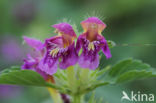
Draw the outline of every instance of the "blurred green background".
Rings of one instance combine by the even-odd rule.
[[[156,44],[156,0],[32,0],[0,0],[0,69],[2,70],[12,65],[21,65],[23,59],[29,51],[28,47],[22,44],[22,36],[24,35],[37,38],[38,39],[43,40],[46,38],[53,36],[53,31],[54,29],[50,26],[61,21],[65,18],[70,21],[74,22],[77,26],[78,29],[81,33],[82,29],[79,23],[83,20],[89,15],[94,16],[93,14],[100,16],[107,25],[107,27],[103,33],[106,39],[112,40],[116,42],[117,46],[112,49],[111,50],[113,57],[109,60],[100,62],[104,64],[102,65],[113,64],[119,60],[130,57],[137,59],[141,59],[142,61],[147,63],[156,69],[156,60],[155,56],[156,50],[156,46],[147,46],[139,45],[127,46],[125,47],[120,44]],[[49,95],[46,89],[42,88],[34,87],[0,86],[0,103],[52,103]],[[130,93],[130,91],[139,91],[142,93],[152,93],[156,95],[156,79],[146,79],[118,85],[107,86],[96,89],[96,98],[103,98],[106,102],[111,103],[121,103],[120,99],[121,99],[123,90]]]

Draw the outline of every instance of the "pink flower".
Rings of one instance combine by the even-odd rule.
[[[22,65],[22,69],[24,69],[33,70],[37,72],[42,76],[43,76],[44,79],[47,80],[49,76],[48,74],[45,73],[47,72],[41,71],[41,67],[39,65],[40,62],[43,57],[43,56],[45,53],[44,45],[41,41],[31,38],[29,38],[25,36],[23,37],[25,42],[34,49],[34,53],[33,55],[29,54],[28,54],[26,59],[24,59],[24,64]]]
[[[102,50],[105,55],[107,59],[111,58],[111,54],[106,40],[105,39],[101,34],[101,33],[105,28],[106,26],[99,18],[95,17],[91,17],[81,22],[81,24],[84,30],[84,34],[83,32],[78,38],[77,44],[76,47],[77,53],[82,48],[83,50],[79,58],[78,62],[81,68],[86,68],[93,69],[93,70],[97,68],[99,64],[99,56],[98,52],[102,49]]]
[[[49,38],[45,40],[46,53],[44,57],[40,63],[41,70],[45,72],[50,75],[56,72],[59,64],[60,69],[64,69],[68,68],[68,67],[76,64],[77,63],[78,55],[76,53],[75,48],[75,44],[74,40],[76,37],[76,35],[71,25],[66,23],[59,23],[61,24],[56,24],[52,26],[56,29],[56,33],[58,33],[58,36],[56,36]]]

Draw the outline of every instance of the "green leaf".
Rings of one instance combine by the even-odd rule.
[[[93,83],[89,86],[84,89],[80,90],[79,91],[80,94],[84,94],[94,90],[95,89],[101,86],[104,86],[109,84],[109,82],[97,81]]]
[[[0,86],[1,84],[14,85],[30,86],[32,86],[49,87],[54,88],[58,90],[62,93],[66,93],[70,94],[70,91],[65,89],[62,87],[58,86],[58,85],[46,82],[42,76],[36,72],[31,70],[21,70],[20,67],[16,66],[11,67],[10,69],[6,69],[1,72],[0,73]]]
[[[90,77],[89,81],[88,79],[89,83],[84,85],[87,86],[81,90],[78,91],[81,93],[86,93],[91,91],[101,86],[104,86],[110,84],[114,84],[126,82],[134,80],[148,78],[152,77],[156,77],[156,72],[155,70],[151,68],[151,66],[147,64],[142,62],[139,60],[130,59],[126,59],[126,60],[121,61],[113,66],[107,66],[101,70],[98,69],[94,71],[91,71],[90,75],[89,73],[89,79]],[[86,81],[85,83],[87,83]],[[101,78],[102,77],[104,78]]]
[[[134,80],[148,78],[152,77],[156,77],[156,71],[149,65],[140,61],[140,60],[139,60],[128,59],[121,61],[113,66],[107,73],[104,78],[104,80],[109,82],[113,84],[118,83],[120,83]]]
[[[37,72],[30,70],[7,70],[9,71],[5,70],[5,72],[2,72],[0,76],[0,84],[7,84],[16,85],[20,85],[35,86],[47,86],[46,82],[45,81]]]
[[[4,69],[4,70],[0,72],[0,74],[4,73],[8,73],[8,72],[16,70],[20,70],[20,67],[18,66],[13,66],[8,69]]]
[[[90,98],[88,103],[95,103],[95,92],[93,92]]]
[[[125,81],[130,81],[138,79],[143,79],[151,77],[156,77],[156,74],[151,73],[153,72],[141,71],[133,71],[125,73],[123,75],[119,76],[117,80],[115,81],[118,83],[127,82]]]

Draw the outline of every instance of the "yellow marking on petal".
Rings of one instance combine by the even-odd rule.
[[[69,36],[68,34],[64,34],[62,35],[63,39],[64,48],[65,48],[72,44],[76,38],[76,37]]]
[[[93,42],[89,42],[88,46],[88,50],[94,50],[95,48]]]
[[[101,32],[103,31],[99,30],[98,29],[98,34],[101,35],[102,35]]]
[[[83,32],[84,33],[88,32],[87,31],[86,27]]]
[[[62,36],[63,35],[62,32],[58,32],[58,36]]]
[[[58,33],[59,31],[57,28],[54,32],[54,33]]]
[[[100,33],[105,29],[103,28],[107,27],[100,24],[92,23],[83,23],[81,24],[84,30],[84,33],[88,31],[93,32],[93,33],[98,32],[99,35],[103,35]],[[91,33],[90,35],[92,35]]]
[[[59,48],[56,48],[50,51],[50,55],[54,56],[52,57],[56,56],[59,51]]]
[[[55,29],[54,33],[58,34],[58,36],[62,36],[63,34],[63,32],[62,32],[57,29]]]
[[[102,35],[101,32],[103,31],[104,27],[100,25],[98,27],[98,34]]]
[[[88,28],[87,26],[89,26],[85,23],[81,23],[82,26],[84,30],[84,33],[87,32]]]
[[[71,36],[67,34],[63,33],[65,32],[59,31],[57,28],[55,31],[56,34],[57,32],[58,36],[62,37],[63,41],[63,47],[65,48],[72,44],[77,37],[75,36]],[[53,56],[55,56],[55,53],[56,55],[58,51],[57,50],[53,50],[49,53]]]

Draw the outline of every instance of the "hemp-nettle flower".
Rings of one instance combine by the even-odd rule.
[[[71,25],[66,23],[59,23],[61,24],[56,24],[51,27],[53,27],[57,30],[55,31],[58,35],[47,39],[45,40],[45,44],[44,44],[46,47],[46,53],[43,59],[40,63],[41,70],[45,72],[50,75],[56,72],[59,64],[60,69],[66,69],[68,67],[76,64],[78,59],[78,55],[76,54],[75,47],[75,43],[74,41],[76,37],[76,35]]]
[[[50,76],[43,71],[41,71],[41,67],[40,69],[39,64],[44,55],[45,51],[44,48],[44,44],[40,41],[35,39],[29,38],[25,36],[23,37],[25,42],[34,49],[35,49],[33,53],[33,56],[32,56],[29,54],[28,54],[26,59],[24,59],[24,64],[22,65],[22,69],[34,70],[35,71],[39,73],[45,80],[49,79]]]
[[[105,39],[102,35],[101,33],[105,28],[106,26],[99,18],[95,17],[89,17],[89,18],[81,22],[81,24],[84,30],[84,33],[83,33],[79,36],[77,41],[76,48],[76,49],[78,53],[81,48],[83,49],[83,50],[79,58],[78,62],[81,68],[86,68],[93,69],[93,70],[97,68],[99,64],[99,57],[98,53],[102,48],[102,50],[105,55],[107,59],[111,58],[111,54],[106,40]]]
[[[46,82],[53,83],[55,84],[55,81],[52,75],[47,74],[47,72],[45,71],[43,71],[43,69],[47,70],[45,67],[43,68],[42,68],[43,66],[41,66],[39,65],[43,58],[46,52],[45,47],[43,43],[41,41],[26,37],[24,37],[25,42],[30,46],[35,49],[34,52],[33,56],[32,57],[29,53],[28,56],[28,58],[24,60],[24,66],[23,64],[22,69],[28,69],[33,70],[37,72],[44,78]],[[48,88],[49,91],[52,96],[55,103],[57,102],[62,103],[61,97],[57,90],[56,90],[52,88]]]

